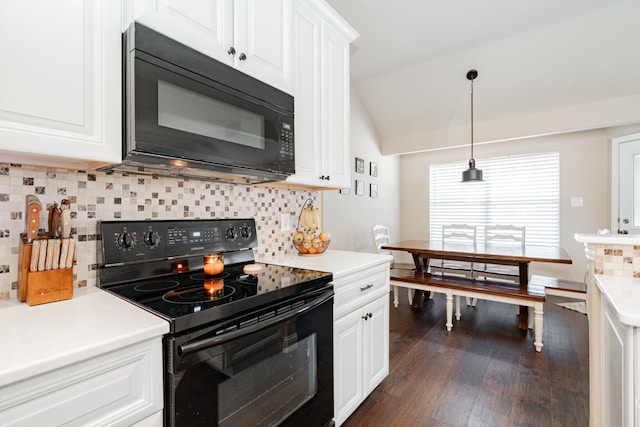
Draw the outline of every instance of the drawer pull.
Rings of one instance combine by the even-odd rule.
[[[366,285],[365,287],[361,287],[360,289],[361,291],[365,291],[373,287],[375,285],[371,284]]]

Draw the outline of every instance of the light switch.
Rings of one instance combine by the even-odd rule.
[[[581,197],[571,197],[571,207],[583,207],[583,198]]]
[[[281,231],[288,231],[290,230],[290,226],[289,215],[285,214],[281,214]]]

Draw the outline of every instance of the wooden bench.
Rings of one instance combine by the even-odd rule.
[[[456,299],[456,320],[460,319],[459,297],[477,298],[499,302],[514,304],[533,308],[533,326],[529,315],[529,328],[534,327],[534,344],[538,352],[542,351],[543,309],[545,298],[545,287],[539,283],[531,283],[525,291],[512,283],[455,276],[440,275],[427,273],[419,273],[411,270],[391,269],[390,274],[391,285],[412,288],[425,291],[444,293],[446,297],[446,328],[450,332],[453,326],[453,307],[454,295]],[[397,306],[397,301],[393,303]]]
[[[552,295],[583,300],[586,300],[587,287],[585,283],[539,275],[532,275],[530,282],[539,287],[540,286],[544,287],[547,295]]]

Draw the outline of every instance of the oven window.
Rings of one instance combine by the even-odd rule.
[[[158,125],[190,133],[225,141],[229,141],[241,145],[262,150],[265,150],[265,120],[263,116],[167,82],[162,80],[158,80]]]
[[[302,338],[298,336],[295,321],[251,335],[224,347],[210,349],[193,355],[199,362],[184,371],[176,390],[176,425],[243,426],[276,426],[317,394],[318,339],[315,333]]]

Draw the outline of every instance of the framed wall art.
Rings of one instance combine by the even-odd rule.
[[[365,165],[364,159],[358,158],[356,156],[355,161],[355,172],[358,173],[364,174],[364,163]]]
[[[377,163],[373,162],[370,162],[370,175],[373,177],[377,177],[378,175],[378,167]]]
[[[359,196],[364,196],[364,181],[362,180],[356,180],[355,185],[355,194]]]
[[[378,185],[374,183],[371,183],[370,186],[370,197],[375,198],[379,197],[378,196]]]

